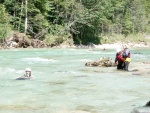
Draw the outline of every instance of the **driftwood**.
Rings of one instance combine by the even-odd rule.
[[[45,42],[38,40],[40,39],[32,39],[31,44],[32,47],[35,48],[43,48],[48,46],[44,43]]]
[[[88,62],[84,65],[87,66],[92,66],[105,67],[113,67],[117,65],[112,59],[113,58],[108,58],[102,57],[104,58],[101,58],[97,61],[92,62]]]
[[[6,46],[9,48],[28,48],[26,47],[30,46],[30,42],[31,44],[30,39],[28,39],[26,35],[24,33],[20,33],[17,32],[13,33],[14,34],[10,37],[8,37],[10,38],[6,40]]]
[[[27,37],[24,33],[20,33],[17,32],[13,33],[13,34],[10,38],[6,40],[6,44],[7,48],[29,48],[27,47],[40,48],[47,47],[47,45],[42,41],[38,39],[32,39],[32,40]]]

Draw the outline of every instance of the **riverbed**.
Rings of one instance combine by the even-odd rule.
[[[121,71],[117,71],[115,67],[86,67],[85,64],[87,62],[94,61],[102,57],[109,57],[115,60],[115,50],[86,49],[54,49],[16,49],[0,50],[0,72],[1,70],[0,79],[0,113],[63,113],[129,113],[136,107],[143,106],[149,99],[150,77],[150,64],[149,66],[150,58],[150,49],[132,49],[131,52],[132,52],[131,56],[132,60],[129,66],[130,72]],[[16,78],[22,76],[25,72],[25,68],[28,67],[32,69],[32,76],[34,76],[34,80],[15,80]]]

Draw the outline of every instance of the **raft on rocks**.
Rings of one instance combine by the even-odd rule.
[[[92,62],[88,62],[84,65],[86,66],[90,66],[90,67],[94,66],[103,67],[114,67],[118,65],[112,60],[113,59],[108,57],[108,58],[103,57],[101,58],[97,61]]]

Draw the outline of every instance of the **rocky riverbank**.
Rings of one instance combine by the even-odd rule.
[[[145,43],[142,42],[138,43],[133,42],[131,43],[125,43],[117,42],[113,44],[105,44],[99,45],[95,45],[95,48],[104,49],[104,50],[107,49],[111,49],[122,48],[126,47],[131,48],[149,48],[150,47],[150,43],[145,44]]]
[[[96,48],[104,50],[111,49],[115,49],[119,48],[123,49],[124,47],[133,48],[149,48],[150,46],[150,37],[147,37],[147,38],[149,41],[145,43],[146,42],[141,41],[137,42],[131,42],[125,43],[120,41],[114,42],[116,43],[102,44],[96,45],[92,43],[90,43],[87,45],[78,45],[70,44],[69,42],[65,42],[61,44],[51,45],[47,45],[45,42],[38,39],[31,39],[26,36],[24,35],[26,34],[16,32],[14,33],[8,38],[6,40],[4,44],[0,46],[1,49],[5,49],[20,48]]]
[[[142,42],[136,43],[135,42],[129,43],[123,43],[123,44],[120,42],[115,42],[117,43],[109,44],[101,44],[97,45],[93,44],[85,45],[71,45],[64,43],[66,44],[61,44],[57,46],[53,46],[53,48],[80,48],[78,49],[83,48],[84,49],[89,48],[90,49],[95,48],[104,50],[113,49],[121,48],[122,49],[126,47],[129,48],[150,48],[150,42],[149,42],[146,44]]]

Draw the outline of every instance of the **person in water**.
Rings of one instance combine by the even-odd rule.
[[[125,60],[124,61],[124,70],[126,71],[130,71],[128,70],[129,64],[131,61],[130,56],[131,58],[131,54],[129,49],[128,48],[124,48],[122,55]]]
[[[122,50],[120,49],[115,50],[117,51],[115,61],[116,64],[118,61],[117,68],[118,69],[122,69],[123,71],[124,67],[124,59],[122,55]]]
[[[30,80],[34,78],[35,77],[31,76],[31,69],[30,68],[26,68],[25,70],[25,74],[22,76],[18,78],[15,79],[17,80]]]
[[[25,72],[24,77],[31,77],[31,69],[30,68],[26,68]]]

